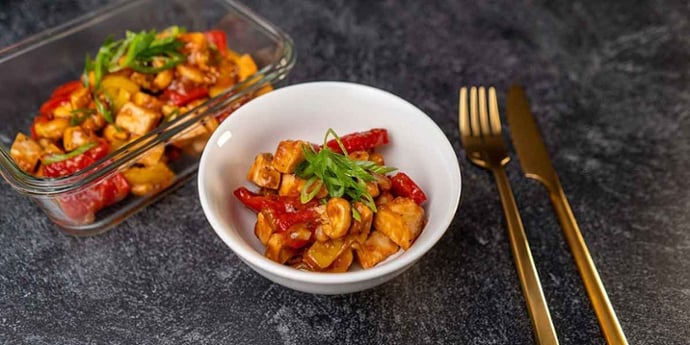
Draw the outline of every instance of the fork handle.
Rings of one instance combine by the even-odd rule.
[[[560,183],[556,183],[554,188],[550,190],[549,195],[563,230],[564,236],[569,246],[581,276],[606,340],[609,345],[627,345],[628,343],[608,297],[606,291],[591,257],[573,213]]]
[[[543,292],[524,229],[508,178],[504,169],[501,167],[492,169],[495,178],[507,224],[511,248],[518,273],[522,290],[531,319],[535,335],[536,343],[542,345],[554,345],[559,344]]]

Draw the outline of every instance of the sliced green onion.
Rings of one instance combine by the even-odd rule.
[[[43,164],[50,164],[66,160],[80,155],[86,152],[98,144],[95,142],[92,142],[81,145],[74,150],[64,154],[54,154],[47,156],[43,159]]]
[[[366,184],[376,180],[375,174],[382,175],[397,170],[396,168],[376,165],[375,162],[354,160],[347,155],[347,151],[339,137],[332,128],[327,131],[321,150],[317,153],[311,145],[303,145],[302,150],[306,159],[297,166],[295,173],[297,177],[307,180],[300,193],[300,201],[305,204],[314,198],[322,186],[325,186],[330,197],[348,197],[354,201],[360,201],[375,212],[377,210],[373,198],[367,189]],[[329,136],[333,136],[343,152],[342,154],[334,152],[326,146]],[[359,213],[353,208],[353,217],[357,220],[361,219]],[[311,189],[316,182],[320,182],[319,188]]]

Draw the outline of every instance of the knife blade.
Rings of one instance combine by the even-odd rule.
[[[540,181],[546,188],[562,228],[564,235],[572,253],[605,338],[608,344],[617,344],[628,345],[627,341],[590,254],[555,170],[549,158],[547,150],[536,123],[531,113],[529,104],[524,89],[519,86],[512,86],[509,90],[508,95],[507,118],[514,146],[519,158],[520,164],[526,177]]]
[[[519,158],[520,164],[526,176],[541,182],[549,189],[555,188],[558,181],[558,177],[551,163],[546,147],[540,134],[536,123],[530,112],[530,107],[523,88],[519,86],[513,86],[509,89],[508,98],[507,118],[511,133],[512,139]]]

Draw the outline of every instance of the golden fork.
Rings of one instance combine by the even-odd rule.
[[[461,139],[469,160],[480,167],[490,170],[495,178],[507,224],[511,248],[523,292],[534,330],[536,342],[542,345],[558,344],[558,339],[550,315],[514,197],[504,167],[509,162],[509,158],[502,133],[495,88],[490,87],[488,91],[489,102],[487,107],[486,91],[484,87],[470,87],[469,92],[469,108],[468,104],[468,89],[464,87],[460,89],[459,106],[459,124]]]

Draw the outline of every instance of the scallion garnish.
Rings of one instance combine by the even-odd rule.
[[[64,154],[52,154],[43,158],[43,164],[50,164],[66,160],[80,155],[84,153],[97,145],[97,142],[92,142],[81,145],[72,151]]]
[[[369,161],[354,160],[350,158],[339,137],[331,127],[325,135],[323,147],[318,152],[310,145],[304,145],[302,149],[306,159],[296,168],[296,176],[306,180],[305,184],[301,190],[300,199],[302,203],[308,202],[314,198],[323,185],[325,186],[330,197],[347,197],[354,201],[359,201],[363,203],[376,213],[376,207],[373,198],[367,189],[366,183],[377,180],[373,174],[384,175],[398,169],[390,167],[381,166]],[[344,153],[336,153],[327,147],[328,138],[332,135]],[[359,220],[359,213],[352,207],[354,219]]]
[[[156,30],[144,31],[137,33],[127,31],[124,39],[114,40],[109,37],[99,49],[96,56],[93,60],[87,55],[84,72],[82,78],[85,86],[91,86],[96,92],[105,74],[116,72],[127,67],[142,73],[155,73],[169,69],[185,61],[185,56],[177,51],[185,44],[176,38],[185,30],[180,27],[174,26],[166,30],[165,35],[159,35]],[[94,85],[89,85],[89,72],[94,72]],[[157,67],[153,66],[154,58],[159,60],[163,63]]]
[[[71,114],[70,123],[71,126],[75,126],[79,125],[83,122],[90,116],[96,113],[95,110],[87,108],[79,108],[70,111]]]

